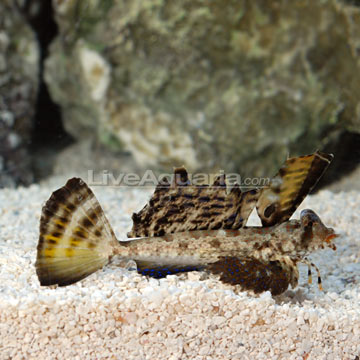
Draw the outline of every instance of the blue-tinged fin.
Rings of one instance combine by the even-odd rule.
[[[166,277],[167,275],[171,275],[194,271],[200,271],[204,269],[204,265],[194,265],[172,264],[160,265],[152,262],[136,261],[137,265],[137,270],[139,274],[147,276],[158,279]]]

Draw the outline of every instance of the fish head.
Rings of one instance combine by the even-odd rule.
[[[301,210],[300,219],[302,231],[302,242],[305,247],[310,251],[321,249],[328,247],[336,251],[336,246],[331,242],[334,238],[338,237],[333,228],[329,228],[325,226],[317,214],[313,210],[309,209]]]

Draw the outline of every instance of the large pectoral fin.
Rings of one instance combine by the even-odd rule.
[[[219,275],[222,282],[234,285],[240,285],[243,290],[251,290],[255,293],[259,293],[267,291],[271,291],[272,295],[278,295],[286,291],[291,282],[292,276],[290,269],[279,261],[274,261],[266,262],[258,259],[252,258],[223,257],[216,262],[207,265],[206,270],[212,274]]]

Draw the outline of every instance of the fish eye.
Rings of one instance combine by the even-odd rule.
[[[310,228],[321,222],[319,218],[314,211],[313,211],[309,209],[306,209],[301,212],[300,217],[302,224],[302,225]]]

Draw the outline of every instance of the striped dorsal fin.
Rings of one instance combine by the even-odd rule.
[[[171,184],[166,181],[160,182],[157,187],[148,204],[140,211],[132,215],[133,223],[132,229],[128,234],[129,237],[161,236],[167,234],[178,232],[196,230],[237,229],[245,225],[248,218],[256,203],[258,196],[258,190],[253,190],[245,192],[241,192],[240,187],[235,185],[229,192],[227,188],[225,174],[219,175],[211,186],[207,185],[192,185],[188,178],[188,174],[185,168],[175,168],[174,179]]]

